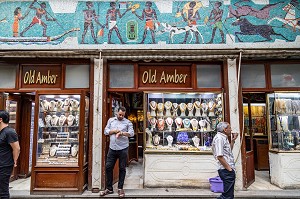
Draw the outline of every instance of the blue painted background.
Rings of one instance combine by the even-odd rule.
[[[60,43],[67,37],[77,37],[79,45],[82,41],[82,35],[84,28],[84,21],[83,12],[86,8],[86,1],[82,1],[78,2],[75,13],[54,13],[51,8],[49,2],[45,2],[47,6],[46,9],[49,18],[53,17],[57,21],[46,21],[44,17],[41,20],[47,24],[47,37],[52,38],[74,28],[78,28],[81,30],[72,32],[54,41],[37,41],[43,34],[43,29],[41,25],[36,24],[24,34],[24,38],[29,39],[23,42],[21,37],[13,37],[12,27],[14,20],[14,11],[16,7],[20,7],[23,15],[29,11],[28,15],[24,19],[19,21],[19,33],[30,24],[37,11],[28,8],[33,1],[6,1],[0,3],[0,40],[0,44],[11,44],[9,45],[20,44],[28,45],[35,44],[48,44],[55,45]],[[273,42],[277,39],[285,40],[292,43],[300,33],[299,11],[299,0],[285,1],[280,1],[270,0],[269,4],[279,3],[271,9],[267,18],[260,18],[249,14],[245,16],[240,16],[239,19],[245,18],[257,28],[254,32],[250,34],[249,30],[245,31],[246,35],[239,35],[240,41],[235,37],[226,37],[227,34],[235,35],[235,32],[242,32],[240,26],[232,26],[238,17],[226,18],[229,14],[229,5],[223,5],[219,8],[224,10],[222,20],[223,30],[225,35],[225,43],[229,39],[236,43],[243,42]],[[157,26],[155,30],[155,37],[156,43],[160,42],[164,42],[171,45],[169,32],[162,32],[163,28],[162,23],[167,23],[180,28],[185,28],[187,24],[182,17],[175,17],[179,7],[180,11],[184,5],[190,1],[173,1],[172,13],[161,13],[153,0],[152,8],[157,12]],[[118,16],[117,23],[122,38],[126,44],[131,44],[135,45],[140,43],[142,39],[145,25],[145,20],[141,21],[129,10],[121,20]],[[197,22],[199,32],[203,35],[204,44],[200,37],[200,45],[206,44],[211,40],[213,27],[210,23],[204,23],[205,18],[210,15],[215,1],[211,1],[208,7],[201,7],[198,11],[201,18]],[[286,21],[275,20],[268,24],[269,20],[276,16],[283,19],[287,13],[282,8],[289,4],[295,6],[295,26],[284,25]],[[110,2],[99,1],[93,1],[93,8],[98,16],[100,24],[105,24],[107,11],[110,7]],[[126,23],[133,20],[137,25],[137,40],[131,41],[127,39],[126,30]],[[98,36],[97,33],[102,28],[93,21],[98,44],[104,44],[108,42],[108,29],[104,27],[104,32],[103,36]],[[239,7],[246,6],[254,11],[262,9],[266,5],[256,4],[251,1],[245,1],[240,3]],[[85,44],[95,45],[89,28],[85,37]],[[185,36],[185,32],[174,36],[174,40],[173,44],[181,44]],[[133,4],[140,4],[140,6],[136,11],[137,15],[141,15],[146,3],[146,2],[138,2],[134,1]],[[263,32],[268,28],[275,33],[270,35],[271,41],[265,41],[266,39],[260,34],[270,34]],[[221,42],[221,37],[218,29],[212,44],[217,44]],[[120,44],[120,41],[113,30],[112,37],[112,43]],[[149,30],[144,44],[152,44],[151,34]],[[231,1],[231,7],[235,10],[239,8],[235,5],[238,1]],[[195,38],[189,43],[190,35],[186,44],[195,44]],[[42,1],[37,1],[34,6],[39,8]],[[120,9],[121,14],[127,9]],[[127,3],[127,7],[129,7],[129,1],[122,1]],[[66,1],[64,6],[68,6],[68,1]],[[276,34],[282,34],[286,39],[281,36]],[[120,5],[117,1],[117,9]],[[258,25],[265,25],[264,27],[256,26]]]

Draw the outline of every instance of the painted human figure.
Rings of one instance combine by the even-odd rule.
[[[93,21],[94,21],[103,28],[104,28],[104,24],[103,26],[98,20],[98,16],[96,14],[95,10],[93,8],[93,3],[91,1],[87,1],[86,3],[87,9],[83,11],[84,15],[84,31],[83,31],[81,44],[84,44],[84,39],[86,34],[88,30],[88,28],[90,28],[92,37],[94,41],[95,45],[96,44],[98,43],[95,34],[94,29],[94,25]]]
[[[117,17],[122,18],[130,8],[129,8],[122,14],[121,14],[119,9],[116,9],[116,3],[114,2],[110,2],[110,9],[108,9],[106,16],[106,26],[109,30],[108,37],[108,43],[111,44],[112,44],[111,40],[112,32],[115,31],[122,45],[123,44],[126,43],[123,41],[118,28],[117,25]]]
[[[137,15],[135,11],[132,12],[141,20],[146,20],[146,24],[145,24],[143,37],[141,42],[139,43],[143,45],[146,38],[148,30],[150,30],[152,38],[152,43],[155,44],[155,27],[154,20],[157,20],[157,15],[155,9],[152,8],[152,2],[148,1],[147,1],[144,8],[141,16]]]
[[[23,17],[21,10],[21,9],[22,8],[18,7],[14,10],[14,21],[12,27],[13,33],[13,37],[18,37],[19,35],[19,21],[24,19],[29,13],[29,11],[25,13],[25,14]]]
[[[197,4],[195,1],[191,1],[188,5],[188,9],[182,9],[181,13],[181,17],[182,15],[184,21],[188,22],[188,26],[192,27],[197,25],[197,20],[200,20],[200,15],[197,9],[195,8]],[[196,43],[199,44],[199,32],[197,31],[193,31],[194,35],[195,33]],[[183,42],[182,43],[182,44],[186,44],[188,36],[190,31],[186,31],[185,37]]]
[[[218,1],[214,3],[214,8],[211,12],[209,18],[210,24],[213,25],[213,31],[211,40],[208,42],[209,44],[213,43],[214,37],[217,29],[219,29],[222,40],[221,43],[225,43],[224,34],[222,24],[222,20],[223,10],[221,9],[220,8],[222,4],[222,3]]]
[[[23,37],[24,33],[27,31],[36,24],[43,26],[43,37],[47,37],[46,33],[47,27],[47,25],[42,21],[42,17],[45,16],[46,21],[56,21],[56,19],[52,17],[50,18],[49,19],[46,9],[46,2],[38,3],[40,6],[40,8],[36,8],[34,5],[37,1],[38,0],[34,0],[30,5],[29,8],[32,9],[36,10],[36,16],[33,17],[32,21],[29,26],[24,29],[20,34],[21,37]]]

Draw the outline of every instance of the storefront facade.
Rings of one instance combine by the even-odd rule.
[[[2,12],[0,24],[4,31],[0,32],[1,80],[1,103],[4,108],[7,104],[7,96],[18,97],[15,93],[20,93],[36,104],[34,111],[32,136],[27,136],[26,146],[32,146],[32,151],[27,156],[32,153],[31,192],[36,193],[59,191],[66,191],[79,193],[86,188],[96,191],[103,188],[105,179],[104,171],[105,155],[108,145],[103,132],[107,119],[112,115],[112,99],[119,99],[124,103],[136,93],[143,96],[142,105],[135,109],[143,112],[143,126],[136,138],[141,137],[143,143],[144,187],[158,187],[162,185],[166,187],[209,187],[208,178],[216,175],[216,163],[211,154],[209,140],[204,138],[204,132],[209,137],[213,136],[214,129],[204,130],[199,127],[191,133],[187,133],[192,147],[188,147],[184,150],[179,149],[186,141],[175,141],[179,136],[175,122],[176,116],[172,108],[169,127],[166,122],[160,131],[167,132],[166,136],[152,128],[150,120],[166,119],[170,116],[165,105],[162,116],[158,116],[157,105],[151,116],[150,102],[180,104],[193,104],[192,112],[183,113],[181,119],[195,119],[199,122],[204,119],[203,111],[196,115],[195,103],[202,98],[208,106],[209,101],[217,102],[217,98],[222,98],[220,116],[215,118],[216,108],[210,119],[230,122],[234,131],[239,132],[241,139],[235,143],[234,153],[237,167],[237,189],[245,188],[251,183],[250,176],[255,171],[248,166],[254,162],[251,155],[247,156],[246,143],[244,136],[243,93],[260,93],[268,94],[277,91],[299,91],[300,86],[295,76],[293,86],[285,85],[279,87],[273,86],[272,67],[263,67],[265,86],[242,86],[241,72],[244,66],[259,63],[265,65],[274,60],[284,66],[286,59],[294,61],[296,69],[299,65],[299,14],[296,8],[300,1],[293,0],[289,2],[271,1],[267,4],[263,1],[244,2],[232,1],[155,1],[124,1],[115,3],[107,1],[69,1],[63,3],[49,0],[45,2],[33,1],[9,1],[1,3]],[[42,136],[52,130],[42,130],[41,138],[39,132],[41,127],[38,115],[45,117],[42,122],[46,123],[47,110],[41,111],[41,102],[62,101],[69,97],[80,102],[78,129],[56,131],[56,136]],[[266,129],[270,152],[270,161],[271,181],[281,187],[299,187],[300,183],[290,175],[282,175],[286,173],[300,174],[300,170],[297,161],[289,161],[289,167],[281,167],[286,158],[294,158],[298,153],[271,151],[271,130]],[[49,139],[64,139],[66,135],[68,140],[77,139],[78,144],[71,142],[59,147]],[[196,135],[200,140],[200,146],[191,141]],[[174,140],[168,149],[167,136]],[[28,176],[29,166],[25,166],[24,177]],[[67,176],[71,176],[70,182],[61,182]],[[56,106],[56,116],[66,115],[58,112]],[[77,155],[74,144],[80,147]],[[78,136],[72,137],[75,131],[80,132]],[[76,164],[67,167],[68,161]],[[146,134],[146,127],[153,133]],[[185,130],[192,129],[192,125],[188,125]],[[284,17],[273,17],[279,13]],[[162,136],[154,141],[155,135]],[[127,103],[130,108],[135,103]],[[50,155],[52,147],[54,151],[54,155]],[[29,133],[30,118],[27,125]],[[290,76],[294,70],[288,70]],[[50,99],[45,95],[54,95]],[[32,106],[28,105],[26,113]],[[19,171],[18,176],[24,175]],[[149,142],[150,135],[153,142]],[[182,95],[171,96],[178,93]],[[15,69],[10,69],[13,64]]]

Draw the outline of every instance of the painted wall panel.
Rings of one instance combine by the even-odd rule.
[[[295,48],[299,46],[300,22],[299,0],[281,1],[275,0],[261,1],[211,1],[207,0],[199,1],[173,1],[169,0],[159,1],[120,1],[116,2],[104,1],[79,1],[75,0],[67,1],[50,0],[46,1],[4,1],[0,2],[0,44],[4,49],[9,47],[18,49],[21,45],[25,48],[45,48],[45,46],[56,46],[56,48],[104,48],[113,44],[120,46],[134,45],[137,47],[151,44],[151,48],[174,48],[185,44],[195,48],[214,48],[217,44],[217,48],[233,48],[237,47],[250,48],[284,48]]]

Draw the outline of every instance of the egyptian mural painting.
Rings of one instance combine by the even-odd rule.
[[[68,1],[34,1],[0,1],[0,44],[7,44],[11,45],[18,44],[29,45],[33,44],[44,45],[56,45],[68,39],[75,39],[79,45],[112,44],[189,44],[225,44],[229,42],[237,43],[254,42],[273,42],[278,41],[294,42],[300,34],[300,0],[243,0],[231,1],[227,0],[167,1],[78,1],[74,0]]]

